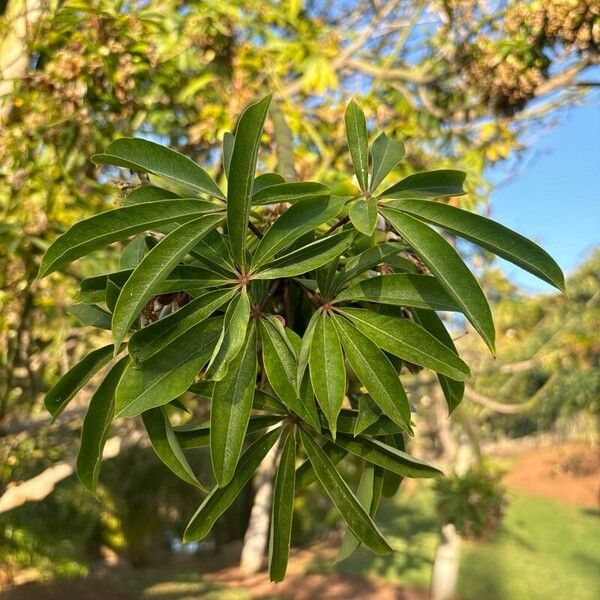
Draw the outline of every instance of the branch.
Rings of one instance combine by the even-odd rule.
[[[589,66],[600,63],[600,57],[596,56],[588,56],[550,78],[535,89],[535,96],[539,98],[552,92],[569,86],[575,83],[576,77]]]
[[[56,464],[29,480],[19,483],[9,484],[5,492],[0,498],[0,514],[17,508],[28,502],[43,500],[51,494],[58,483],[72,475],[75,470],[75,459],[70,459]],[[113,458],[119,455],[122,450],[138,444],[142,436],[141,432],[132,432],[125,437],[117,436],[110,438],[105,444],[102,461]]]

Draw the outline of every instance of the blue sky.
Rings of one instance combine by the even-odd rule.
[[[565,273],[569,272],[585,258],[594,246],[600,245],[600,105],[596,103],[572,108],[563,115],[558,125],[540,138],[531,147],[534,157],[523,170],[517,172],[514,178],[493,191],[491,197],[492,218],[539,243],[555,258]],[[532,293],[552,291],[551,287],[504,261],[498,260],[505,272],[525,291]],[[492,181],[504,181],[507,175],[506,167],[499,166],[488,173]]]

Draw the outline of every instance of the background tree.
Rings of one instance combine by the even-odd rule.
[[[0,301],[0,421],[5,431],[14,430],[17,420],[31,421],[40,409],[40,394],[96,340],[85,338],[65,309],[77,281],[97,266],[91,264],[39,284],[32,284],[39,258],[47,243],[74,221],[107,207],[111,182],[87,158],[115,138],[133,134],[158,139],[208,165],[217,180],[224,181],[216,150],[225,131],[232,130],[232,119],[262,86],[275,89],[277,104],[285,111],[295,144],[294,163],[299,179],[320,178],[342,193],[347,185],[335,174],[349,170],[350,158],[344,147],[343,110],[350,95],[359,94],[369,122],[406,142],[408,159],[397,169],[396,176],[432,166],[454,166],[469,171],[469,194],[463,202],[471,208],[483,201],[489,189],[485,178],[486,166],[524,153],[533,126],[554,116],[557,108],[582,98],[591,84],[580,75],[598,60],[598,12],[594,2],[508,3],[500,7],[472,1],[435,3],[362,1],[343,5],[326,1],[269,3],[247,0],[224,3],[160,1],[138,2],[12,0],[3,4],[2,47],[18,48],[16,54],[0,53],[3,100],[0,120],[1,292]],[[116,260],[110,250],[97,264],[111,268]],[[270,126],[263,141],[275,147],[276,129]],[[271,153],[266,169],[275,168],[275,153]]]

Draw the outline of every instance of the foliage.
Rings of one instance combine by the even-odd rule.
[[[47,243],[77,220],[106,209],[112,171],[102,178],[88,157],[118,137],[134,135],[156,139],[207,165],[217,181],[224,182],[224,171],[218,160],[218,141],[232,126],[232,115],[238,114],[260,87],[277,89],[277,102],[286,111],[297,148],[293,164],[300,179],[314,178],[328,182],[341,194],[354,193],[345,189],[349,156],[342,150],[344,105],[360,88],[368,121],[405,142],[409,154],[393,171],[402,176],[427,168],[456,166],[469,171],[468,192],[460,201],[468,209],[484,200],[489,188],[484,176],[486,166],[519,154],[527,147],[529,127],[561,105],[586,95],[588,87],[572,87],[579,73],[598,60],[598,17],[592,2],[510,2],[506,9],[469,1],[434,3],[399,0],[384,3],[359,0],[347,3],[343,12],[336,2],[231,0],[227,2],[149,0],[141,4],[130,0],[41,0],[35,3],[41,12],[22,28],[17,11],[23,0],[0,4],[0,81],[9,83],[0,99],[0,389],[0,419],[21,418],[35,410],[42,391],[90,346],[77,322],[64,313],[83,273],[72,271],[34,284],[37,262]],[[21,43],[20,30],[25,29],[23,71],[4,77],[3,49]],[[109,249],[88,272],[112,268],[115,257]],[[279,132],[269,124],[262,139],[272,145]],[[265,168],[273,171],[276,157],[270,155]],[[529,108],[530,98],[541,102]]]
[[[274,172],[255,176],[261,137],[271,99],[269,95],[245,108],[222,155],[228,182],[226,195],[203,168],[178,153],[147,140],[119,139],[92,160],[141,172],[151,182],[132,191],[122,206],[77,223],[51,244],[41,261],[38,277],[43,277],[107,245],[134,236],[126,247],[121,270],[82,280],[79,315],[84,324],[112,330],[112,343],[89,353],[46,393],[45,405],[55,420],[84,385],[114,357],[118,358],[92,397],[84,422],[77,466],[81,482],[94,492],[104,443],[113,417],[141,416],[155,453],[176,476],[204,492],[182,449],[209,446],[215,483],[186,528],[185,542],[206,538],[217,518],[232,504],[275,443],[280,447],[272,513],[269,564],[271,578],[277,582],[285,577],[296,490],[317,479],[346,521],[353,536],[378,555],[392,551],[373,520],[381,493],[387,493],[386,477],[437,477],[439,470],[404,452],[404,435],[413,435],[410,404],[398,375],[403,361],[436,371],[451,410],[460,402],[468,373],[435,309],[462,312],[494,352],[494,327],[489,306],[478,283],[454,249],[428,222],[478,244],[563,289],[563,275],[551,257],[529,240],[488,219],[435,200],[462,195],[465,173],[445,169],[414,174],[380,191],[372,182],[382,180],[404,154],[398,142],[369,146],[365,116],[354,101],[346,111],[347,140],[360,191],[353,196],[335,196],[326,185],[288,181]],[[181,397],[188,391],[210,398],[210,420],[173,429],[166,405],[181,406]],[[349,452],[371,465],[362,472],[370,481],[354,494],[334,464]],[[307,459],[296,469],[299,441]],[[385,221],[385,241],[375,231],[379,221]]]
[[[476,389],[508,407],[522,405],[522,409],[509,414],[480,414],[479,427],[484,435],[504,432],[513,438],[541,431],[553,431],[567,436],[572,433],[597,435],[596,417],[600,408],[600,352],[596,332],[600,327],[600,302],[598,293],[600,266],[600,253],[596,250],[568,279],[568,295],[544,295],[537,297],[527,297],[511,288],[500,295],[495,309],[498,338],[504,350],[499,364],[489,365],[485,362],[476,379]]]
[[[506,491],[501,481],[501,474],[490,466],[483,463],[461,475],[455,474],[446,478],[437,480],[435,484],[436,498],[436,509],[441,522],[454,524],[460,535],[467,539],[486,539],[500,527],[507,503]]]

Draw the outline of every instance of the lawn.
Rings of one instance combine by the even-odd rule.
[[[463,600],[529,600],[544,599],[595,600],[600,597],[600,517],[597,511],[564,504],[551,500],[513,491],[510,495],[511,500],[501,530],[487,542],[465,542],[462,547],[458,594]],[[334,568],[339,574],[379,578],[397,584],[406,584],[428,588],[431,564],[437,542],[436,524],[433,511],[431,491],[422,486],[408,498],[399,495],[396,501],[383,504],[379,519],[382,529],[398,552],[386,557],[376,557],[360,550],[352,557]]]
[[[195,558],[184,564],[167,566],[163,569],[121,570],[106,569],[85,579],[24,586],[6,594],[7,600],[75,597],[88,600],[142,598],[164,600],[190,598],[204,598],[212,600],[248,600],[253,597],[270,598],[310,598],[308,591],[318,589],[322,598],[370,598],[390,591],[390,584],[428,589],[432,559],[436,548],[438,527],[433,510],[433,495],[427,484],[419,484],[412,493],[399,494],[397,498],[383,503],[377,521],[397,552],[386,557],[377,557],[361,549],[347,560],[331,566],[331,547],[297,553],[291,559],[289,585],[269,586],[263,573],[248,579],[235,579],[230,568],[210,576],[200,576],[200,563]],[[488,542],[467,542],[463,544],[458,589],[460,600],[595,600],[600,597],[600,521],[599,512],[513,491],[502,529]],[[302,589],[308,593],[296,596]]]

